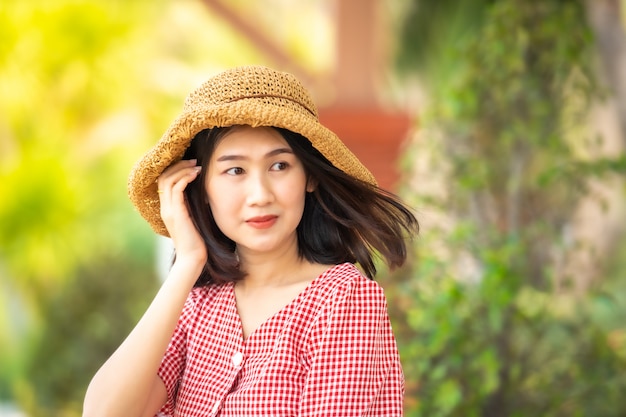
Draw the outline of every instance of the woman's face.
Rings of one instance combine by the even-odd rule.
[[[296,229],[303,215],[305,196],[307,189],[307,180],[303,166],[282,136],[274,129],[266,127],[237,126],[228,132],[217,144],[209,161],[205,178],[205,185],[210,205],[216,224],[225,235],[236,243],[240,254],[282,252],[289,249],[297,249],[297,240]]]

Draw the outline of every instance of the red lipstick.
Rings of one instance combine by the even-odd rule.
[[[259,216],[251,218],[245,221],[247,224],[257,229],[265,229],[270,227],[277,221],[277,216],[273,215],[267,215],[265,216]]]

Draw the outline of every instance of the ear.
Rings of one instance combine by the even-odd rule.
[[[318,184],[317,180],[310,178],[307,180],[306,192],[312,192],[316,190]]]

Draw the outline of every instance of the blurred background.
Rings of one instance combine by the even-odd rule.
[[[179,111],[186,94],[211,75],[235,65],[262,64],[294,73],[312,90],[323,122],[338,133],[379,179],[380,184],[403,196],[415,209],[423,230],[413,246],[409,264],[399,272],[382,269],[377,279],[385,288],[406,375],[406,415],[431,417],[626,416],[626,186],[626,0],[160,0],[25,0],[0,2],[0,417],[79,416],[85,389],[93,374],[133,327],[159,286],[161,273],[170,256],[126,198],[126,178],[134,162],[159,138]]]

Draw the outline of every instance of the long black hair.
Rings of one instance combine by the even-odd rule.
[[[376,273],[374,257],[379,256],[391,268],[402,266],[406,259],[408,239],[419,232],[418,222],[410,209],[395,195],[376,186],[357,179],[334,167],[304,136],[285,129],[276,128],[286,141],[303,165],[309,183],[315,184],[314,191],[306,193],[304,211],[297,229],[299,255],[308,261],[322,264],[357,263],[368,277],[373,279]],[[185,192],[191,216],[205,243],[209,255],[204,269],[197,281],[196,286],[238,281],[247,274],[239,268],[235,242],[224,235],[215,222],[209,204],[204,184],[206,169],[217,143],[232,127],[205,129],[194,137],[183,158],[188,159],[196,158],[203,169],[200,176],[186,187]]]

